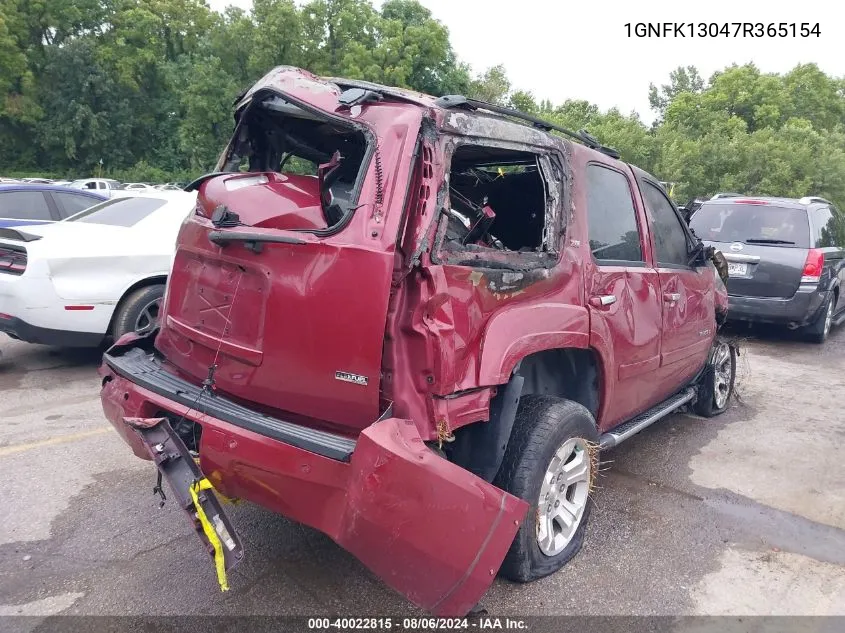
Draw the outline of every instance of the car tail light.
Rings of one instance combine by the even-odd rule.
[[[15,275],[22,275],[26,268],[27,264],[27,253],[25,248],[12,246],[0,246],[0,273],[5,273]]]
[[[816,249],[810,249],[807,256],[802,274],[801,283],[819,283],[824,265],[824,254],[822,250]]]

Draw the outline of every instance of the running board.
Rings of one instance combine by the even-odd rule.
[[[641,414],[601,435],[600,440],[600,448],[605,449],[614,447],[650,425],[672,413],[684,404],[692,400],[695,396],[695,389],[690,387]]]
[[[832,326],[838,326],[845,322],[845,310],[843,310],[840,315],[836,316],[833,317],[832,322]]]

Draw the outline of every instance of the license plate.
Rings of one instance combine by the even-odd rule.
[[[732,263],[728,262],[728,270],[729,276],[747,276],[748,272],[748,264],[744,263]]]

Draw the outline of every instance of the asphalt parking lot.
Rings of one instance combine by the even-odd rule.
[[[521,586],[498,579],[482,603],[493,615],[565,614],[640,615],[725,614],[845,615],[845,328],[838,328],[824,347],[759,332],[743,344],[739,367],[741,400],[725,415],[710,421],[680,414],[658,423],[603,457],[604,463],[584,549],[563,571],[535,583]],[[97,352],[59,350],[18,343],[0,334],[0,467],[3,477],[0,519],[0,615],[115,614],[403,615],[418,612],[323,535],[248,504],[235,505],[230,513],[246,545],[247,557],[230,578],[231,592],[220,594],[210,560],[179,509],[171,501],[161,510],[152,494],[154,468],[135,458],[103,419],[98,398]]]

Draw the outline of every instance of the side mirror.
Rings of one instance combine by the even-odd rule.
[[[701,241],[696,241],[695,245],[691,249],[689,253],[689,265],[693,267],[701,266],[706,264],[708,257],[707,250]]]

